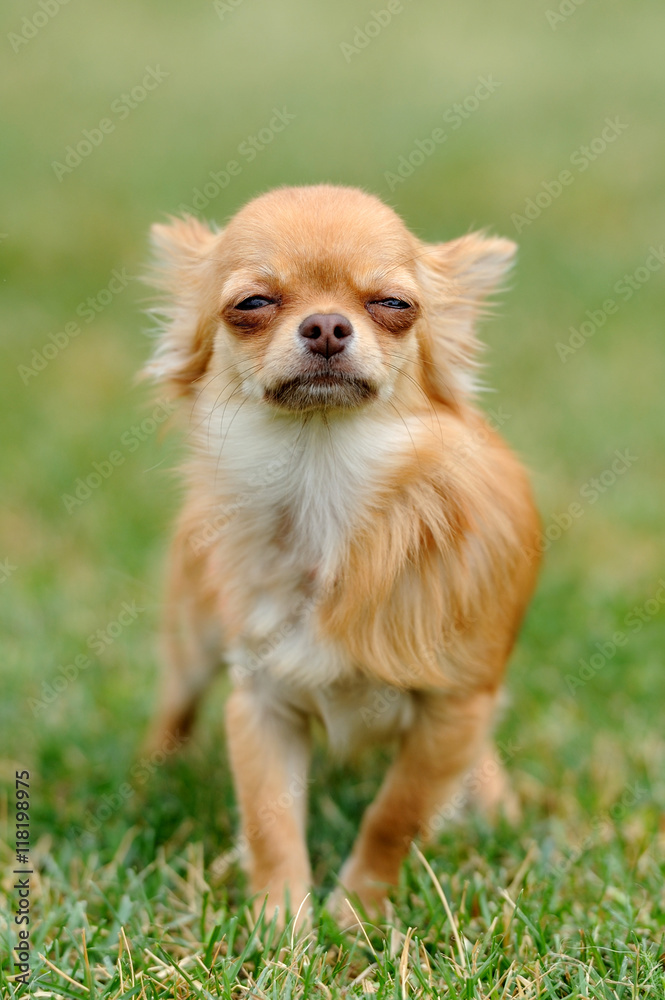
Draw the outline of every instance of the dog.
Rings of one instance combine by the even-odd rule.
[[[493,756],[492,733],[506,663],[537,577],[540,527],[526,472],[475,404],[478,347],[474,329],[488,299],[510,268],[516,247],[508,240],[475,233],[440,244],[424,244],[380,199],[351,187],[317,185],[277,189],[253,199],[219,231],[190,216],[152,227],[156,258],[151,280],[162,291],[157,347],[144,373],[181,397],[191,455],[184,471],[186,497],[172,545],[166,610],[164,682],[152,732],[155,747],[188,732],[202,697],[220,666],[227,665],[234,684],[225,708],[228,750],[247,851],[251,892],[270,914],[299,913],[310,891],[311,873],[305,836],[307,773],[313,719],[323,723],[332,750],[346,755],[378,742],[396,743],[395,757],[375,800],[364,815],[355,845],[339,876],[338,895],[354,897],[366,913],[381,913],[411,842],[436,828],[436,816],[471,772],[479,802],[492,811],[508,805],[510,792]]]

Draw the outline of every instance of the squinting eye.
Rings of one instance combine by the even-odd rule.
[[[369,304],[384,306],[387,308],[403,310],[411,308],[411,304],[403,300],[395,298],[385,298],[387,299],[377,300]]]
[[[270,305],[275,304],[275,300],[260,296],[250,296],[236,305],[234,308],[243,311],[249,311],[262,308]]]

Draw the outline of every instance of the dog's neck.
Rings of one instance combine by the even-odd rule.
[[[366,510],[370,499],[403,454],[413,449],[413,438],[417,430],[412,421],[388,410],[365,408],[356,412],[318,412],[301,415],[282,414],[248,400],[234,409],[228,408],[223,417],[199,428],[197,445],[208,468],[212,467],[216,504],[235,507],[233,531],[247,531],[267,539],[281,529],[289,535],[291,551],[301,562],[314,562],[324,577],[332,573],[340,555],[340,548]]]

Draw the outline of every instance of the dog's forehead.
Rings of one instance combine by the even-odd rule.
[[[228,264],[234,269],[252,270],[259,274],[276,274],[292,281],[312,280],[318,284],[343,280],[372,283],[412,271],[416,249],[415,240],[395,213],[376,198],[355,189],[319,188],[289,189],[273,192],[250,203],[231,220],[225,233],[225,247]]]

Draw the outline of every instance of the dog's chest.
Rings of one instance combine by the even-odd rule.
[[[347,542],[364,518],[392,463],[403,436],[389,425],[379,431],[358,421],[332,427],[318,418],[300,426],[251,425],[230,437],[225,444],[225,466],[220,475],[227,489],[227,501],[237,514],[229,525],[229,534],[244,551],[246,569],[256,572],[266,585],[275,574],[291,582],[301,573],[311,583],[314,577],[321,584],[333,575]]]
[[[245,614],[241,639],[231,652],[240,671],[250,675],[261,671],[308,686],[320,686],[352,673],[354,668],[338,644],[321,640],[317,627],[317,606],[326,588],[332,584],[339,570],[349,539],[367,514],[403,436],[395,433],[351,426],[333,431],[321,420],[290,436],[273,434],[274,428],[263,428],[264,434],[239,435],[226,450],[226,485],[231,485],[238,511],[227,527],[225,542],[234,551],[232,588],[242,591]]]

